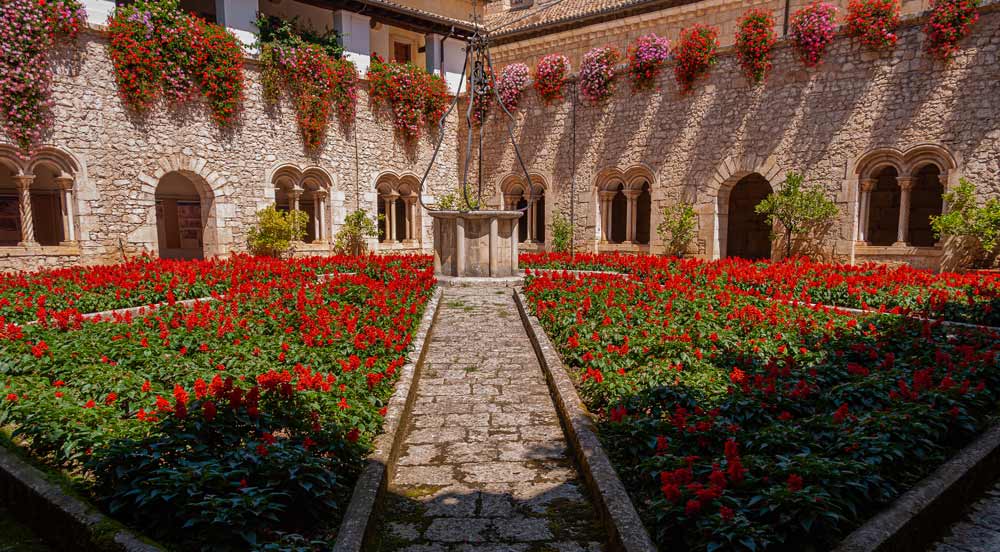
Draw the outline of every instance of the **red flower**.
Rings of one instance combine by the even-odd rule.
[[[793,493],[802,490],[804,482],[802,477],[796,474],[790,474],[787,480],[787,487],[788,491]]]
[[[204,418],[207,422],[213,421],[217,413],[217,409],[215,404],[211,401],[207,401],[202,404],[202,410]]]
[[[358,441],[360,434],[359,430],[356,428],[352,428],[347,434],[347,439],[353,443],[355,443]]]

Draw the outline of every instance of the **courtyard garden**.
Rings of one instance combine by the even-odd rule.
[[[822,264],[799,258],[778,263],[637,256],[522,254],[527,304],[553,342],[596,421],[602,442],[654,541],[662,549],[748,550],[829,549],[995,422],[1000,393],[1000,277],[981,274],[937,274],[906,268]],[[430,256],[341,256],[283,260],[238,255],[226,260],[174,261],[139,258],[123,264],[8,275],[0,289],[0,439],[115,519],[172,548],[226,550],[325,550],[333,543],[356,481],[377,435],[421,317],[436,285]],[[95,312],[145,306],[139,310],[90,316]]]

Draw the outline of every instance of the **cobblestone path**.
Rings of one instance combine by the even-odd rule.
[[[413,552],[454,551],[599,551],[606,539],[569,452],[545,379],[518,315],[510,288],[446,288],[418,386],[418,395],[394,478],[390,483],[379,535],[378,549]]]
[[[964,520],[952,526],[949,535],[930,549],[935,552],[971,552],[1000,551],[1000,481],[980,501],[971,506]]]

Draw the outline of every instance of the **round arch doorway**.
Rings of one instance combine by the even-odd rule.
[[[205,237],[207,205],[205,205],[194,183],[186,176],[178,172],[171,172],[164,175],[159,181],[155,193],[157,239],[160,258],[171,259],[199,259],[205,257]]]
[[[770,259],[772,242],[771,227],[767,224],[765,216],[756,213],[755,207],[773,191],[766,179],[758,173],[752,173],[739,180],[730,192],[729,198],[725,256],[749,259]]]

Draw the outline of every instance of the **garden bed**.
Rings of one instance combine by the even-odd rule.
[[[590,411],[595,412],[602,440],[657,544],[665,549],[782,549],[829,548],[904,492],[986,428],[996,410],[1000,380],[1000,332],[903,317],[854,314],[830,308],[788,305],[734,275],[756,275],[768,266],[737,271],[738,264],[637,258],[633,264],[616,255],[612,267],[624,266],[636,277],[548,273],[529,277],[524,291],[530,306],[561,355]],[[935,281],[935,275],[921,274],[917,278]]]
[[[78,490],[116,518],[171,546],[237,549],[276,547],[326,548],[332,543],[356,478],[378,432],[397,377],[434,284],[428,257],[385,257],[277,262],[241,257],[230,261],[228,278],[220,268],[212,285],[216,301],[166,305],[144,314],[87,320],[72,316],[33,325],[0,324],[0,423],[34,460],[73,476]],[[83,293],[101,307],[132,306],[98,299],[102,291],[115,287],[92,278]],[[75,310],[76,290],[64,292],[54,283],[45,299]],[[314,274],[349,268],[359,273],[333,275],[319,282]],[[26,276],[24,282],[59,281],[52,273]],[[198,272],[179,263],[170,265],[173,274]],[[15,287],[7,286],[6,293],[22,297]]]

